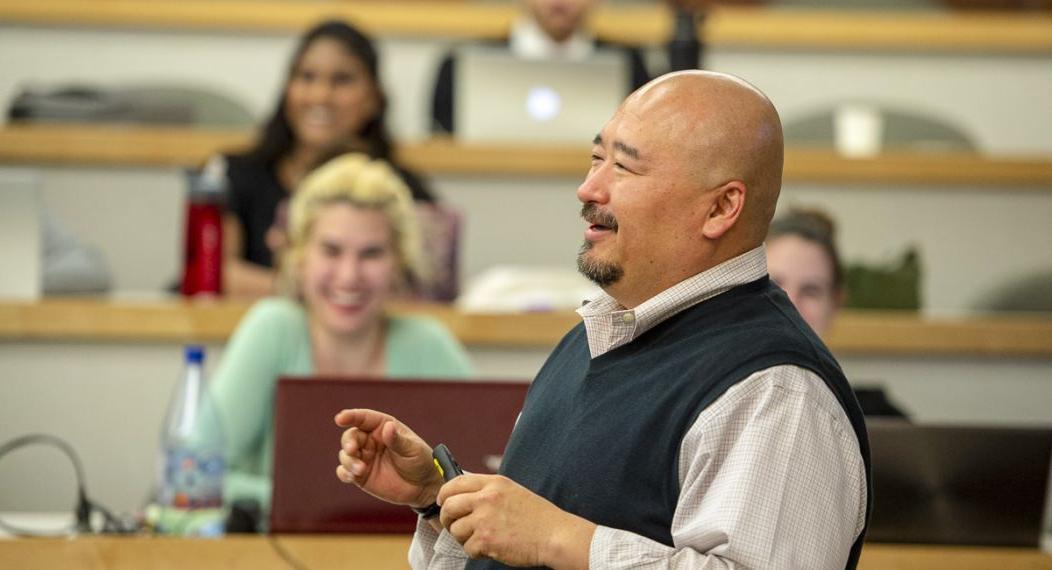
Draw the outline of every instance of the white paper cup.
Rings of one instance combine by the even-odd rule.
[[[845,157],[859,158],[872,157],[880,154],[883,141],[884,119],[879,109],[871,105],[851,103],[839,105],[836,110],[834,116],[834,142],[837,152]]]

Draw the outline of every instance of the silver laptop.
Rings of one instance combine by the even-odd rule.
[[[458,141],[474,143],[528,143],[547,144],[558,143],[588,144],[612,115],[627,93],[629,81],[629,63],[626,56],[619,52],[598,52],[585,61],[561,61],[524,59],[513,55],[507,49],[481,46],[464,46],[456,53],[454,126]]]
[[[40,204],[38,193],[39,180],[36,171],[17,168],[0,168],[0,263],[4,264],[0,275],[0,298],[15,299],[38,299],[42,292],[42,240]]]

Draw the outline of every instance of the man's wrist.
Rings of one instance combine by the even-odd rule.
[[[425,520],[432,520],[440,514],[441,510],[437,503],[432,503],[425,507],[411,507],[413,511],[417,513],[422,518]]]
[[[417,501],[409,504],[411,508],[419,513],[421,510],[425,510],[437,504],[437,497],[444,481],[441,477],[438,477],[436,472],[435,478],[431,481],[422,485]]]
[[[597,528],[596,524],[575,515],[569,515],[568,525],[550,529],[550,536],[542,556],[542,563],[547,566],[560,569],[569,568],[589,569],[589,560],[592,539]]]

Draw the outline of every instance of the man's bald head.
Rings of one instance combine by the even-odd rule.
[[[759,91],[737,78],[715,73],[696,71],[666,75],[644,86],[625,101],[594,140],[590,172],[577,191],[587,228],[577,264],[583,273],[601,286],[625,307],[633,307],[669,287],[762,244],[780,188],[782,157],[782,136],[778,116],[770,102]]]
[[[781,124],[775,107],[762,92],[740,78],[716,72],[693,70],[667,74],[648,83],[632,94],[622,105],[620,112],[646,118],[647,123],[665,133],[669,143],[683,147],[701,190],[716,188],[732,180],[742,181],[747,189],[745,206],[736,224],[728,233],[728,238],[746,250],[762,243],[774,211],[781,185],[783,158],[783,142]]]

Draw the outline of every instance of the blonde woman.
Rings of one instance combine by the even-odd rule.
[[[223,497],[227,503],[242,499],[256,499],[266,512],[269,503],[272,443],[272,400],[277,378],[284,375],[342,375],[388,377],[467,377],[471,368],[463,348],[441,324],[423,317],[386,315],[384,307],[393,293],[417,272],[419,247],[411,193],[397,173],[385,162],[352,153],[332,159],[303,180],[290,204],[289,245],[281,266],[288,297],[262,299],[246,314],[228,343],[211,387],[224,422],[228,470]]]

